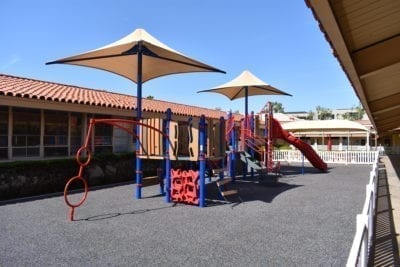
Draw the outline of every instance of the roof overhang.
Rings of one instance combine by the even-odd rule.
[[[307,5],[311,8],[315,17],[319,23],[320,27],[348,78],[375,128],[380,135],[400,126],[400,5],[400,1],[396,0],[369,1],[347,0],[306,0]]]
[[[299,120],[297,121],[289,122],[282,124],[282,128],[288,131],[294,132],[307,131],[333,132],[347,132],[351,131],[358,132],[369,132],[366,127],[358,123],[353,121],[343,120]]]
[[[301,137],[299,138],[306,137],[316,137],[321,138],[319,137],[325,138],[329,137],[333,138],[344,137],[351,137],[366,138],[367,136],[368,135],[364,132],[350,131],[331,131],[327,130],[329,131],[295,131],[291,132],[297,137]]]

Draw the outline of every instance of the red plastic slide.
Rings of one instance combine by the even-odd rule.
[[[273,127],[272,135],[273,133],[273,138],[277,138],[282,139],[293,145],[303,153],[304,155],[314,167],[319,169],[323,171],[327,171],[327,165],[319,156],[314,150],[312,147],[295,136],[282,128],[281,124],[275,119],[273,119],[272,129]]]

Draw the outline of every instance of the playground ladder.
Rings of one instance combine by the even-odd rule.
[[[232,181],[229,179],[225,179],[223,180],[218,180],[217,179],[216,184],[221,195],[225,201],[230,202],[232,202],[228,200],[228,197],[237,195],[239,198],[240,200],[240,198],[238,195],[238,190],[234,189],[228,190],[226,189],[226,185]]]

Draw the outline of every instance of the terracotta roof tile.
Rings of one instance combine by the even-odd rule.
[[[109,92],[102,90],[97,90],[76,86],[38,80],[8,75],[4,74],[0,74],[0,95],[37,99],[56,102],[63,102],[115,108],[122,109],[132,110],[136,109],[136,97],[132,96]],[[222,111],[164,101],[156,100],[142,99],[142,107],[143,111],[155,112],[160,113],[164,113],[167,108],[171,108],[173,114],[188,116],[194,116],[198,117],[203,114],[207,117],[214,118],[226,117],[226,113]]]

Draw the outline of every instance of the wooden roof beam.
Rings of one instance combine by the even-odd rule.
[[[400,123],[398,121],[394,121],[394,122],[383,123],[379,124],[380,132],[380,134],[393,130],[394,130],[400,127]]]
[[[362,79],[367,77],[378,73],[394,65],[400,67],[400,34],[385,40],[358,50],[351,54],[353,61],[358,73]]]
[[[382,110],[384,112],[385,109],[392,108],[396,106],[400,103],[400,93],[394,93],[396,94],[389,95],[385,97],[371,101],[369,103],[370,109],[372,113]]]

